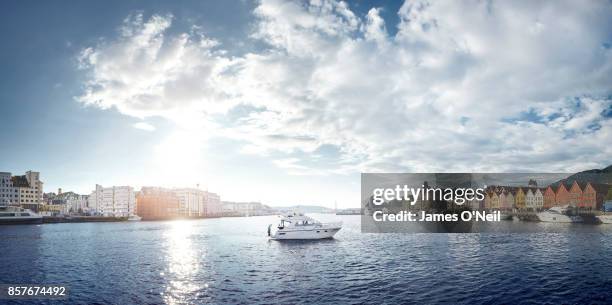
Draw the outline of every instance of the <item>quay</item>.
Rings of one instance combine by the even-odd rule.
[[[42,216],[42,223],[74,223],[97,222],[118,222],[127,221],[128,217],[118,217],[96,216]]]
[[[515,211],[501,212],[504,214],[513,217],[511,218],[516,218],[522,221],[529,221],[538,222],[540,221],[537,215],[538,211],[524,210],[513,210]],[[599,223],[596,216],[602,213],[598,211],[575,211],[570,215],[579,216],[585,221],[582,223],[589,224],[597,224]]]

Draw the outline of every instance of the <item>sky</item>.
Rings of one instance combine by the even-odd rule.
[[[219,193],[222,200],[257,201],[272,205],[305,204],[345,207],[359,207],[360,172],[572,172],[612,165],[612,3],[608,1],[579,2],[573,1],[287,1],[267,0],[259,1],[3,1],[0,5],[0,32],[4,41],[0,49],[0,144],[0,170],[20,174],[28,170],[40,171],[46,191],[69,190],[87,194],[97,185],[196,187]]]

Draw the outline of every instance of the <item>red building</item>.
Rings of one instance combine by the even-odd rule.
[[[610,187],[609,185],[603,184],[597,184],[588,182],[583,191],[582,201],[581,203],[581,207],[589,209],[601,209],[606,195]]]
[[[548,186],[543,193],[544,193],[544,208],[547,209],[551,207],[555,206],[555,199],[556,197],[554,189],[550,186]]]
[[[582,207],[582,189],[580,185],[577,181],[574,181],[571,186],[569,190],[569,205],[573,207]]]
[[[176,218],[180,216],[179,209],[180,205],[179,198],[171,191],[162,188],[154,187],[143,187],[141,191],[137,196],[137,214],[144,220],[155,220]]]
[[[560,183],[557,189],[555,196],[555,202],[557,206],[563,206],[568,205],[570,200],[570,196],[569,192],[564,184],[565,183]]]

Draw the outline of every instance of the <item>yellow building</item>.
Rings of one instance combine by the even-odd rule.
[[[516,208],[519,209],[524,209],[526,206],[526,202],[525,193],[522,188],[519,187],[516,192],[515,199]]]

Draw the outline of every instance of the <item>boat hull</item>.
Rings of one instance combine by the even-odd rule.
[[[612,224],[612,215],[598,215],[600,216],[596,216],[599,221],[603,224]]]
[[[331,238],[342,228],[338,227],[332,228],[318,228],[314,229],[294,230],[278,230],[269,238],[276,240],[307,240],[326,239]]]
[[[583,219],[579,216],[573,216],[571,217],[566,215],[553,213],[541,212],[542,213],[537,213],[537,215],[538,219],[542,222],[563,223],[578,223],[583,222]]]
[[[29,224],[41,224],[42,222],[42,217],[22,217],[24,218],[16,217],[0,217],[0,225],[8,225]]]

